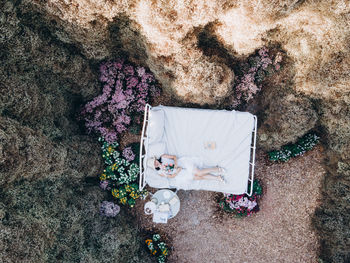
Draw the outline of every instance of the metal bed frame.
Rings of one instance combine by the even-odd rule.
[[[150,111],[152,107],[148,104],[146,104],[145,109],[144,116],[144,120],[142,130],[140,145],[140,153],[139,167],[140,171],[139,188],[141,191],[146,185],[146,172],[148,167],[143,167],[144,158],[147,157],[146,152],[144,148],[144,145],[146,145],[146,149],[148,149],[149,141],[148,137],[147,137],[145,132],[148,127],[149,117]],[[251,147],[251,154],[249,164],[250,165],[249,170],[248,185],[250,182],[250,188],[248,194],[248,187],[245,193],[249,196],[251,196],[253,192],[254,175],[255,169],[255,158],[256,146],[257,124],[257,118],[254,114],[254,128],[252,133],[253,139],[253,141]]]

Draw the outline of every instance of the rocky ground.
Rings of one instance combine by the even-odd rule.
[[[177,193],[181,202],[181,208],[179,214],[165,225],[153,223],[151,217],[143,214],[143,205],[145,201],[137,205],[137,217],[141,227],[146,228],[156,229],[170,238],[173,248],[169,262],[201,262],[205,263],[220,262],[317,262],[320,245],[319,239],[311,223],[311,218],[320,202],[321,194],[321,186],[325,171],[322,165],[324,157],[323,150],[320,146],[303,156],[294,159],[287,163],[273,164],[266,160],[266,155],[260,150],[257,155],[256,170],[256,177],[262,180],[264,193],[260,203],[261,211],[246,218],[235,218],[228,214],[219,212],[215,201],[217,193],[202,191],[181,191]]]

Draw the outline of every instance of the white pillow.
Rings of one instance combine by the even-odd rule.
[[[151,157],[155,157],[154,156],[158,158],[163,154],[166,154],[166,147],[165,142],[156,142],[154,143],[150,143],[148,146],[147,156]]]
[[[152,143],[157,141],[161,141],[163,136],[164,130],[164,113],[162,109],[157,109],[155,110],[151,109],[150,112],[149,121],[147,129],[147,135],[149,138],[149,142]]]

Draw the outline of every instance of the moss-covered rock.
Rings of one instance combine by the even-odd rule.
[[[80,51],[78,46],[67,38],[61,26],[44,14],[29,1],[5,1],[0,1],[0,57],[2,62],[0,66],[0,230],[0,262],[150,262],[145,251],[141,249],[142,243],[132,219],[125,211],[120,213],[117,218],[107,219],[99,215],[99,204],[104,198],[102,191],[97,187],[86,184],[84,178],[96,176],[102,169],[102,160],[100,156],[100,146],[95,140],[84,135],[77,122],[77,113],[82,102],[90,99],[100,92],[94,68],[95,62],[87,59]]]
[[[350,258],[349,248],[350,244],[349,235],[350,237],[350,176],[350,160],[344,160],[337,163],[339,164],[331,164],[334,156],[329,156],[328,167],[328,173],[326,176],[324,184],[323,193],[324,199],[322,205],[317,209],[313,218],[313,223],[320,235],[322,244],[321,251],[321,256],[322,262],[336,262],[338,263],[349,262]]]
[[[96,187],[87,185],[82,181],[72,177],[67,174],[58,179],[40,179],[35,181],[21,180],[1,192],[1,198],[0,205],[3,216],[0,225],[0,245],[2,249],[0,256],[0,262],[127,262],[133,263],[146,262],[151,262],[147,253],[143,248],[143,243],[131,218],[123,210],[116,218],[107,218],[99,215],[99,206],[103,198],[103,193]]]
[[[283,89],[278,89],[270,88],[263,93],[262,99],[262,106],[265,110],[259,120],[263,124],[259,128],[259,133],[258,140],[259,146],[268,151],[280,149],[284,145],[290,143],[295,143],[299,136],[301,137],[310,130],[315,127],[318,119],[318,115],[314,109],[312,103],[307,98],[293,94],[293,92]]]

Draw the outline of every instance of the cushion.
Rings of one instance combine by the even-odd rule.
[[[149,139],[149,143],[152,143],[157,141],[161,141],[164,133],[164,114],[163,109],[154,109],[156,110],[151,109],[150,111],[148,128],[147,129],[147,136]]]
[[[152,142],[154,143],[150,143],[148,146],[147,156],[151,157],[155,157],[159,158],[161,155],[166,153],[166,146],[165,142]]]

